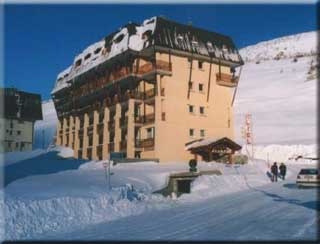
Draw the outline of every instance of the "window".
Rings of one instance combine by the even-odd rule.
[[[204,91],[204,87],[202,83],[199,83],[199,92],[203,92]]]
[[[85,60],[89,59],[91,57],[91,53],[89,53],[85,56]]]
[[[102,48],[100,47],[98,48],[94,51],[94,53],[95,55],[99,53],[100,52]]]
[[[203,110],[205,110],[203,106],[202,107],[201,105],[199,110],[201,115],[204,115],[205,113],[205,111]]]
[[[16,145],[16,148],[19,148],[19,143],[17,141],[15,145]]]
[[[202,61],[198,61],[198,67],[199,69],[203,69],[203,62]]]
[[[123,39],[124,37],[124,34],[120,34],[119,36],[114,39],[115,44],[116,43],[120,43]]]
[[[13,128],[13,122],[10,122],[10,128]]]
[[[189,109],[189,113],[194,113],[194,106],[192,105],[188,105]]]
[[[11,148],[11,142],[8,142],[8,147]]]
[[[75,64],[76,67],[80,66],[82,61],[81,59],[78,59]]]
[[[194,136],[194,129],[189,129],[189,136],[192,137]]]
[[[206,130],[202,129],[200,131],[200,137],[205,137],[205,131]]]
[[[10,131],[9,134],[12,135],[12,131]]]
[[[147,139],[154,138],[154,127],[149,128],[145,129],[147,130]]]
[[[19,129],[17,132],[17,135],[21,135],[21,131]]]

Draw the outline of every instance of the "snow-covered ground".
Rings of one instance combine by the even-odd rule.
[[[238,192],[245,192],[256,188],[261,190],[270,183],[267,173],[269,169],[267,163],[261,160],[255,160],[246,165],[230,167],[220,163],[199,163],[198,167],[199,171],[217,169],[221,171],[222,175],[201,176],[193,182],[191,195],[183,195],[177,199],[166,198],[159,194],[151,194],[157,190],[162,189],[167,183],[169,173],[188,171],[188,165],[179,163],[161,164],[153,162],[121,164],[114,165],[111,170],[113,174],[111,180],[112,188],[110,192],[107,187],[106,173],[102,162],[92,161],[88,162],[62,158],[57,154],[64,154],[65,149],[60,147],[38,156],[33,161],[40,163],[47,169],[56,168],[56,171],[26,175],[19,175],[12,181],[8,183],[5,189],[6,198],[3,206],[5,215],[6,233],[5,239],[72,239],[76,237],[67,233],[90,228],[95,225],[108,225],[124,218],[136,218],[129,216],[151,215],[155,212],[165,216],[172,212],[173,216],[182,209],[189,209],[193,205],[198,206],[207,201],[209,205],[223,198],[238,196]],[[108,231],[102,237],[97,228],[96,236],[92,235],[89,239],[102,238],[127,238]],[[294,179],[301,165],[288,165],[288,177]],[[21,161],[6,167],[30,165],[30,159]],[[197,239],[215,238],[210,235],[204,236],[200,235],[199,238],[191,237]],[[313,199],[313,191],[308,191],[308,200]],[[221,212],[229,212],[229,210],[218,206]],[[8,168],[6,177],[15,171]],[[146,228],[145,240],[150,236]],[[207,211],[218,211],[210,207]],[[86,237],[82,235],[76,236],[81,239]],[[121,229],[130,226],[117,226]],[[195,213],[190,212],[197,220]],[[262,233],[254,233],[254,235],[262,235]],[[161,232],[158,237],[163,239]],[[218,234],[216,239],[222,238]],[[164,224],[163,219],[159,224]],[[133,234],[130,239],[135,239]],[[316,164],[308,164],[314,167]],[[186,214],[186,218],[192,217]],[[181,224],[181,220],[175,219]],[[64,168],[59,167],[64,164]],[[170,220],[167,224],[171,225]]]

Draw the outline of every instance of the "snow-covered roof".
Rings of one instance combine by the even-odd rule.
[[[205,146],[214,145],[218,145],[222,143],[225,144],[229,145],[233,147],[237,150],[240,150],[241,148],[242,147],[230,139],[226,137],[221,137],[219,138],[212,138],[200,139],[190,143],[186,145],[185,150],[189,150]]]
[[[178,23],[159,17],[154,17],[145,20],[139,25],[130,23],[124,26],[117,32],[110,34],[106,38],[91,45],[75,57],[72,65],[58,75],[57,80],[51,94],[68,87],[68,81],[86,72],[96,66],[128,50],[136,51],[140,51],[152,45],[160,46],[178,50],[196,53],[202,55],[209,56],[217,58],[221,58],[228,61],[242,64],[242,60],[231,38],[226,36],[191,26]]]

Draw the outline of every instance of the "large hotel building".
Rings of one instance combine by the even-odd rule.
[[[75,157],[94,160],[107,159],[112,152],[122,152],[126,158],[156,159],[161,162],[176,161],[186,161],[192,157],[186,149],[186,143],[199,139],[228,137],[233,140],[233,103],[239,79],[237,75],[243,62],[231,38],[226,36],[189,25],[182,24],[160,17],[154,17],[144,21],[141,25],[130,23],[96,43],[86,48],[82,53],[75,57],[73,64],[58,75],[52,95],[59,121],[57,131],[56,144],[73,148]]]

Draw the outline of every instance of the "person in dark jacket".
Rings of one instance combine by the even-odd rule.
[[[271,166],[272,179],[273,183],[275,181],[277,181],[278,171],[278,167],[276,162],[273,162],[275,163]]]
[[[285,180],[286,170],[286,165],[283,163],[281,163],[281,165],[279,167],[280,174],[282,179]]]

